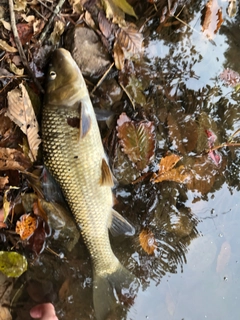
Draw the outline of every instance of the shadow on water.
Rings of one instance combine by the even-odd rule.
[[[174,14],[180,13],[179,18],[191,27],[188,27],[171,16],[160,25],[164,4],[161,0],[156,2],[157,14],[152,7],[153,17],[146,23],[145,57],[143,62],[135,65],[136,70],[146,83],[145,90],[148,102],[144,111],[145,117],[154,122],[156,130],[156,154],[153,171],[160,159],[169,151],[182,155],[182,164],[192,172],[191,180],[186,184],[166,181],[156,184],[147,180],[134,184],[130,184],[136,178],[134,169],[120,155],[113,160],[113,171],[119,183],[114,190],[117,200],[116,209],[129,219],[136,227],[136,235],[131,238],[111,239],[113,249],[121,262],[140,279],[141,287],[136,297],[122,298],[122,311],[110,319],[165,319],[205,319],[217,320],[222,319],[235,320],[239,315],[240,256],[239,251],[239,179],[240,151],[236,147],[218,149],[220,160],[217,164],[203,151],[207,148],[208,138],[205,130],[213,132],[216,137],[215,145],[225,142],[240,126],[240,114],[239,93],[224,85],[218,77],[225,67],[240,72],[239,57],[240,35],[239,31],[240,15],[230,18],[226,13],[228,2],[217,0],[222,9],[224,22],[211,42],[201,32],[201,12],[206,1],[187,1],[185,7],[180,0]],[[71,253],[66,255],[66,260],[47,253],[42,254],[38,263],[21,280],[26,289],[17,304],[26,299],[30,303],[19,309],[17,319],[27,319],[24,309],[28,310],[32,305],[46,300],[54,302],[60,319],[95,319],[92,304],[92,282],[91,263],[87,252],[81,241]],[[139,235],[144,230],[149,233],[154,249],[152,255],[147,254],[139,243]],[[146,18],[142,18],[139,23],[143,23]]]

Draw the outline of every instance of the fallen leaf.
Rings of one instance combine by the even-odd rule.
[[[25,257],[21,255],[16,252],[10,252],[0,251],[0,271],[9,277],[18,277],[24,273],[27,269],[27,261]]]
[[[1,192],[5,187],[7,183],[8,185],[9,180],[8,176],[4,176],[6,177],[0,177],[0,188]]]
[[[8,93],[8,109],[6,113],[10,119],[14,121],[27,136],[29,147],[31,152],[29,154],[30,158],[34,161],[36,160],[39,144],[42,143],[38,134],[39,130],[39,126],[33,109],[32,104],[27,91],[24,85],[20,83],[19,88],[14,89]]]
[[[4,210],[2,207],[0,210],[0,228],[6,228],[7,226],[4,222]]]
[[[160,161],[159,168],[159,174],[162,174],[166,172],[166,171],[170,171],[182,158],[182,157],[175,154],[171,154],[164,157],[162,157]]]
[[[171,169],[170,171],[167,171],[161,174],[155,174],[154,172],[153,178],[150,180],[154,183],[157,183],[165,181],[173,181],[179,183],[186,183],[190,180],[191,176],[189,172],[186,173],[186,170],[184,166],[179,166],[179,167]]]
[[[0,24],[1,22],[2,24],[6,30],[11,31],[11,24],[3,19],[2,17],[0,20]]]
[[[216,271],[218,273],[222,273],[225,269],[230,259],[231,255],[231,247],[229,243],[229,242],[226,241],[222,244],[220,252],[217,258],[217,262]]]
[[[30,160],[26,157],[25,157],[23,153],[15,149],[7,148],[0,148],[0,170],[17,170],[24,171],[32,166],[32,164]]]
[[[9,70],[15,74],[15,75],[22,76],[24,73],[24,68],[19,68],[9,59],[7,59],[7,61],[9,64]]]
[[[124,25],[124,13],[126,13],[137,18],[136,14],[135,14],[134,10],[130,4],[125,0],[102,0],[104,8],[105,8],[107,18],[109,19],[113,19],[113,22],[116,23],[121,23],[121,21]]]
[[[179,115],[178,112],[174,113],[173,112],[168,114],[167,121],[169,133],[169,137],[171,141],[173,146],[182,154],[185,155],[185,154],[193,151],[196,147],[198,139],[198,127],[195,120],[189,115]]]
[[[54,45],[56,45],[60,40],[60,36],[63,34],[65,26],[65,23],[61,22],[63,21],[57,20],[54,25],[54,29],[49,38],[49,41]]]
[[[141,246],[145,252],[149,255],[153,255],[155,250],[157,247],[157,245],[153,232],[146,228],[142,230],[139,235],[139,241]]]
[[[113,50],[113,54],[115,65],[118,70],[122,70],[124,69],[124,65],[125,59],[123,51],[120,45],[115,41],[114,44]]]
[[[107,39],[111,36],[112,32],[112,25],[108,19],[107,19],[105,15],[101,10],[98,15],[98,18],[99,28],[102,33]]]
[[[226,85],[233,87],[235,87],[240,84],[240,74],[232,69],[226,68],[219,76],[219,77],[224,83]]]
[[[213,39],[215,35],[218,31],[220,27],[224,20],[223,21],[222,15],[222,11],[218,4],[218,0],[209,0],[206,5],[204,9],[202,11],[201,23],[202,27],[202,31],[206,36],[209,39]]]
[[[69,288],[70,283],[70,279],[68,278],[66,278],[61,287],[59,291],[58,297],[59,295],[59,300],[63,302],[65,300],[66,300],[68,296],[70,291],[70,286]]]
[[[143,36],[138,30],[135,25],[131,24],[130,24],[125,27],[119,28],[116,33],[116,39],[119,45],[124,49],[131,55],[129,56],[125,55],[126,58],[128,58],[132,55],[141,53],[142,49]]]
[[[6,51],[12,53],[17,52],[17,49],[11,46],[5,41],[1,39],[0,40],[0,49],[4,51]]]
[[[17,29],[20,41],[21,41],[22,45],[24,45],[29,42],[32,38],[33,34],[33,28],[31,24],[27,23],[18,23],[17,25]]]
[[[40,201],[39,200],[39,199],[33,203],[33,211],[35,215],[42,217],[43,220],[47,221],[48,219],[47,215],[42,206]]]
[[[145,121],[137,122],[131,120],[127,117],[125,113],[119,116],[117,129],[118,133],[118,137],[121,145],[123,148],[123,152],[128,155],[129,159],[137,166],[138,170],[143,171],[147,167],[154,155],[155,147],[155,138],[154,127],[153,123],[149,121]],[[124,117],[125,121],[122,120]]]
[[[16,226],[16,233],[19,234],[22,240],[29,239],[27,238],[31,237],[35,230],[36,230],[37,224],[36,218],[31,216],[31,214],[25,214],[21,216],[20,221],[17,221]]]
[[[25,0],[15,0],[14,3],[15,3],[14,6],[14,10],[17,11],[25,11],[27,3],[27,1]]]
[[[232,18],[236,15],[237,11],[237,0],[229,0],[229,4],[227,10],[227,12],[230,18]]]

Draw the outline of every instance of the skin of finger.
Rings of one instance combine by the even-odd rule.
[[[57,318],[55,312],[54,306],[50,303],[46,303],[44,304],[38,305],[34,307],[30,310],[30,313],[31,317],[36,318],[41,318],[41,320],[57,320]]]

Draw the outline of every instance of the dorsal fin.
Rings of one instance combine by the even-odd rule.
[[[110,169],[108,164],[104,158],[102,159],[101,172],[101,177],[100,184],[103,186],[111,186],[111,188],[114,184],[113,181],[113,177]]]
[[[91,120],[90,116],[87,111],[88,110],[88,106],[85,104],[88,102],[82,101],[81,100],[80,107],[80,121],[79,128],[80,132],[79,134],[80,140],[85,137],[89,130],[90,130],[91,126]]]

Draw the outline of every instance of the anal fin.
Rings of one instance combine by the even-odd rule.
[[[115,236],[122,235],[122,234],[130,236],[134,235],[135,231],[135,228],[123,217],[116,211],[113,208],[112,211],[112,218],[111,225],[109,228],[112,235]]]
[[[112,187],[114,185],[113,181],[113,177],[110,169],[108,164],[104,158],[102,159],[101,172],[101,179],[100,184],[103,186],[110,186]]]

